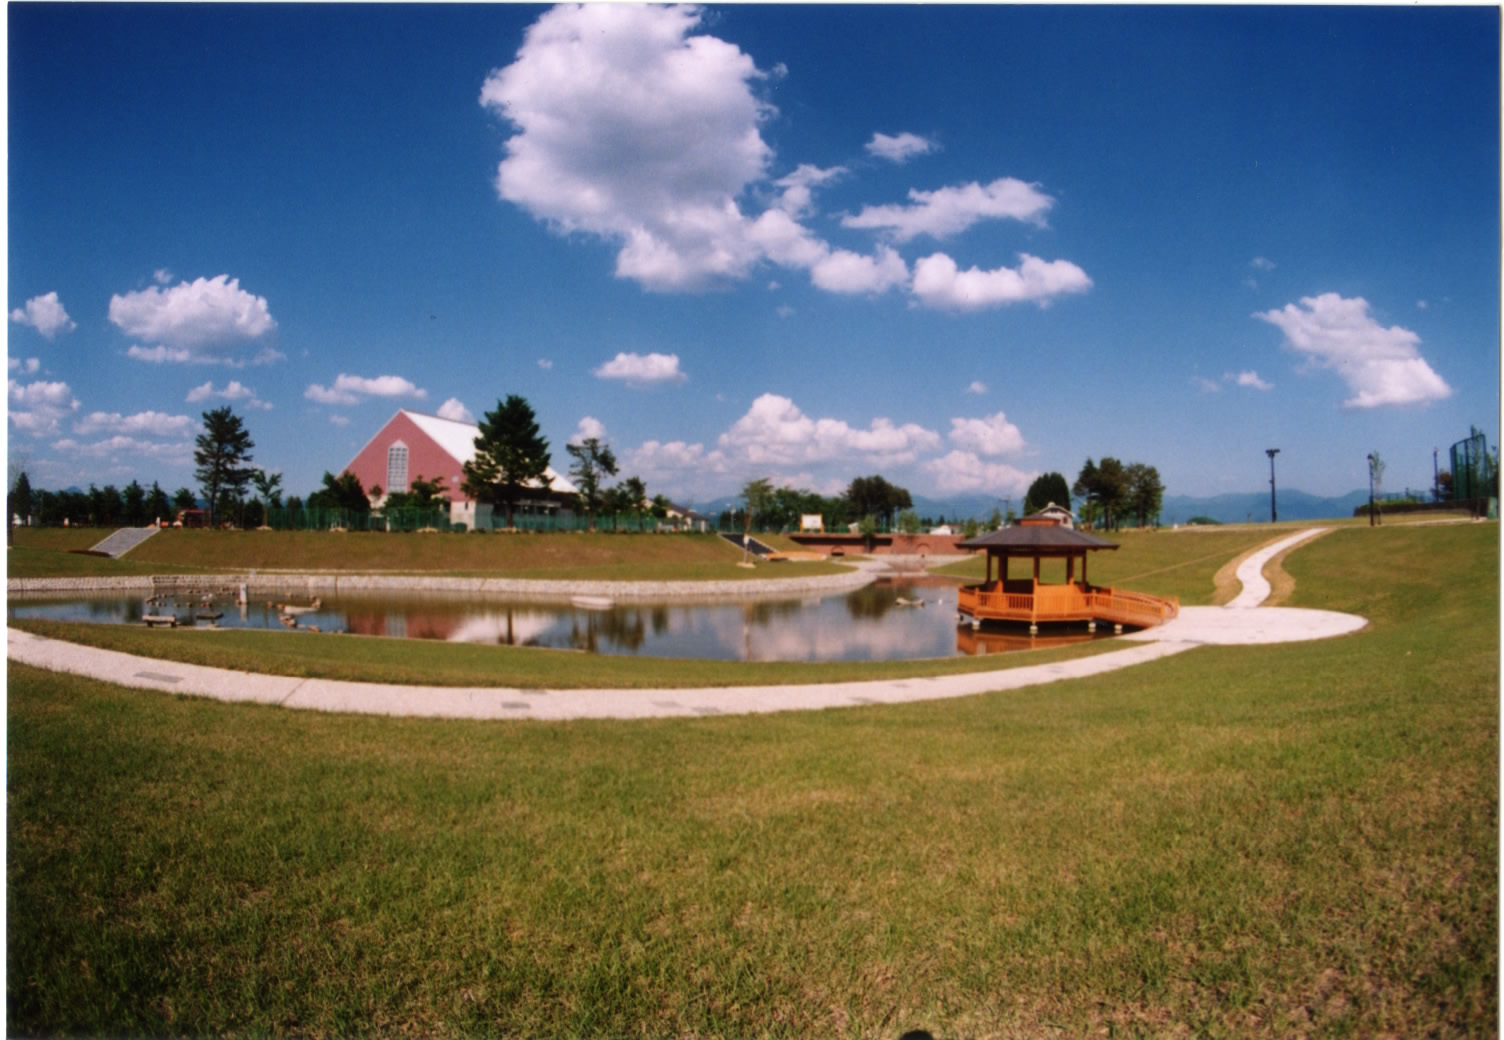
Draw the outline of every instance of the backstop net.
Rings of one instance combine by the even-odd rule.
[[[1454,444],[1450,450],[1450,458],[1453,483],[1453,499],[1460,501],[1471,501],[1485,498],[1492,494],[1493,482],[1492,460],[1489,456],[1486,435],[1474,427],[1469,437]]]

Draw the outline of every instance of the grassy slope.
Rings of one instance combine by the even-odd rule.
[[[740,568],[741,552],[715,535],[634,535],[606,533],[493,535],[291,532],[164,530],[118,560],[72,555],[67,550],[96,544],[107,532],[95,531],[81,538],[76,530],[21,529],[8,556],[9,577],[29,577],[214,572],[331,571],[357,573],[418,573],[574,580],[748,580],[841,573],[840,565],[813,563],[760,565],[755,569]]]
[[[1493,1034],[1497,1016],[1498,528],[1338,531],[1291,556],[1297,604],[1364,612],[1373,625],[1352,638],[1281,647],[1209,648],[1099,679],[941,703],[751,718],[597,724],[477,724],[324,716],[156,696],[12,667],[9,700],[7,1013],[11,1031],[352,1034],[894,1035],[919,1026],[939,1035],[1081,1035],[1090,1032],[1260,1036]]]

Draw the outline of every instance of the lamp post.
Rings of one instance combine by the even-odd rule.
[[[1266,449],[1266,455],[1269,457],[1271,469],[1270,485],[1271,487],[1271,523],[1277,523],[1276,479],[1275,478],[1275,457],[1281,449],[1275,448],[1273,449]]]

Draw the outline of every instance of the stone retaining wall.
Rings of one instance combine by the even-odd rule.
[[[179,575],[114,577],[8,579],[9,596],[73,594],[82,595],[95,592],[152,594],[167,591],[226,591],[246,584],[249,596],[299,594],[309,597],[346,594],[419,593],[540,601],[567,600],[577,596],[605,597],[622,601],[694,600],[708,601],[781,599],[850,591],[875,581],[879,571],[864,567],[846,574],[737,581],[678,581],[650,582],[541,580],[378,575],[295,574],[279,575]]]

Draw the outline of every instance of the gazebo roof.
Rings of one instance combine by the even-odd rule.
[[[1020,524],[958,543],[958,549],[985,549],[991,552],[1016,552],[1022,555],[1038,554],[1069,553],[1090,550],[1117,549],[1119,545],[1059,524]]]

